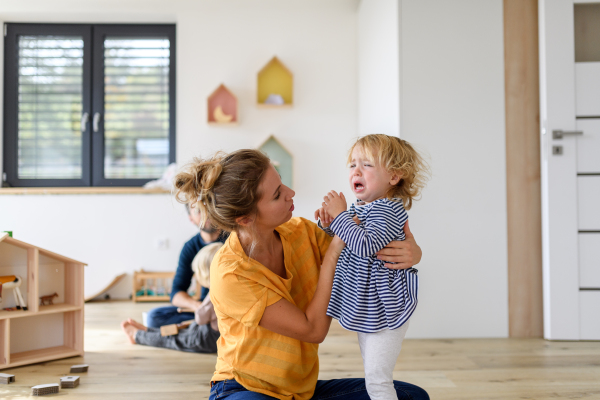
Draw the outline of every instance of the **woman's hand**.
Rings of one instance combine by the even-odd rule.
[[[408,269],[420,262],[422,255],[421,249],[417,244],[409,228],[408,220],[404,226],[405,240],[403,241],[392,241],[384,248],[377,252],[377,257],[378,259],[386,262],[385,267],[392,269]],[[390,264],[389,262],[392,262],[396,264]]]

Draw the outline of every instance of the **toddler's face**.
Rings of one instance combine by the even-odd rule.
[[[349,183],[353,192],[358,199],[368,203],[385,197],[389,187],[399,182],[399,177],[390,173],[381,166],[377,165],[374,160],[370,160],[364,153],[362,147],[356,145],[352,152],[351,161],[349,165]]]

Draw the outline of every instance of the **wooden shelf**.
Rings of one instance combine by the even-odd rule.
[[[59,346],[29,351],[18,353],[10,354],[10,362],[6,365],[0,365],[1,369],[41,362],[83,355],[83,351],[79,351],[75,349],[65,346]]]
[[[83,309],[83,307],[65,303],[61,304],[39,306],[39,312],[34,312],[30,310],[25,311],[21,310],[15,311],[10,311],[0,310],[0,320],[5,319],[13,318],[28,317],[45,314],[64,313],[62,312],[77,311]]]
[[[291,104],[276,105],[272,104],[266,104],[258,103],[257,106],[259,108],[266,109],[273,108],[280,109],[284,108],[289,108],[289,109],[293,108],[293,105]]]
[[[4,235],[0,235],[0,257],[3,261],[3,267],[12,267],[12,271],[18,271],[18,276],[27,277],[27,282],[21,289],[25,290],[25,301],[29,310],[9,311],[0,310],[0,369],[74,356],[83,355],[83,323],[84,313],[83,292],[85,263],[66,257]],[[55,304],[49,305],[40,305],[40,291],[44,294],[56,293]],[[15,306],[8,296],[12,293],[8,290],[2,294],[6,296],[5,307]]]
[[[167,280],[171,280],[175,277],[175,272],[160,272],[144,271],[143,269],[140,271],[134,271],[133,278],[132,299],[135,303],[139,301],[146,302],[154,301],[159,302],[170,301],[170,295],[136,295],[136,293],[144,288],[148,289],[147,284],[147,280],[151,279],[154,280],[161,280],[163,285],[167,284]],[[168,288],[162,286],[165,290]]]
[[[170,296],[164,296],[160,295],[162,296],[135,296],[135,300],[133,301],[140,302],[138,301],[149,302],[169,302],[170,300]]]
[[[283,184],[293,189],[293,157],[291,152],[285,148],[277,138],[273,134],[258,147],[258,149],[267,154],[273,165],[280,175]]]
[[[210,126],[234,126],[238,124],[238,99],[223,83],[207,98],[207,121]]]
[[[273,57],[258,73],[257,82],[257,104],[261,106],[265,106],[272,108],[290,107],[293,103],[293,74],[277,57]],[[283,104],[265,104],[270,95],[280,96],[283,100]]]

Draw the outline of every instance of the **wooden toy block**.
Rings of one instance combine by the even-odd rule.
[[[89,365],[87,364],[82,364],[80,365],[75,365],[71,366],[70,373],[74,373],[87,372],[88,370]]]
[[[172,324],[170,325],[165,325],[160,327],[161,336],[166,336],[177,335],[178,333],[178,328],[176,324]]]
[[[65,376],[67,377],[62,377],[60,378],[61,388],[74,388],[78,386],[79,384],[79,376]]]
[[[13,375],[8,374],[0,373],[0,384],[7,384],[15,382],[15,376]]]
[[[54,394],[59,392],[59,385],[55,383],[51,384],[45,384],[39,385],[32,387],[32,395],[35,396],[39,396],[43,395]]]

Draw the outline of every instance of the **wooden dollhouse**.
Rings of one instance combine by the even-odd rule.
[[[23,281],[20,287],[26,306],[14,311],[16,304],[10,289],[3,290],[0,308],[0,370],[13,367],[74,356],[83,356],[83,343],[84,303],[83,287],[84,283],[84,263],[63,256],[10,237],[8,233],[0,234],[0,276],[19,276]],[[52,304],[40,305],[40,297],[53,295]]]

